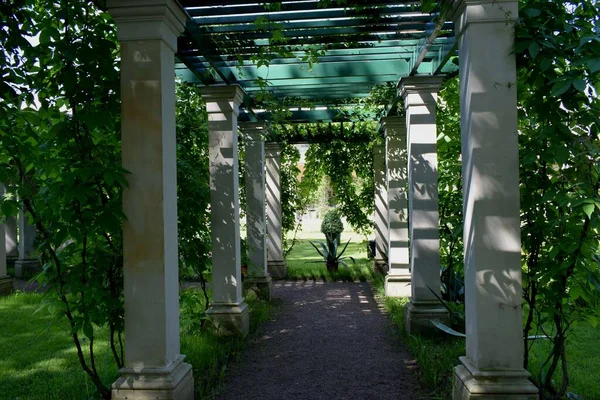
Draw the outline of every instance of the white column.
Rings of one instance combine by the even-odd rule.
[[[280,170],[281,146],[276,143],[267,143],[265,147],[266,159],[266,191],[268,230],[268,270],[272,277],[277,278],[285,278],[287,274],[286,262],[283,258],[282,221],[281,198],[280,175]]]
[[[375,240],[376,244],[375,249],[374,269],[383,272],[387,272],[387,267],[388,243],[389,237],[387,193],[386,168],[385,145],[375,145],[373,149],[374,165],[375,210],[374,213],[375,235]]]
[[[516,70],[513,48],[514,40],[514,22],[517,18],[518,4],[516,0],[504,1],[462,0],[458,1],[455,23],[459,47],[460,66],[461,118],[465,268],[466,356],[460,358],[462,365],[455,368],[453,399],[476,399],[491,398],[514,399],[537,399],[537,388],[527,380],[529,374],[523,367],[523,348],[519,176]]]
[[[410,262],[412,279],[410,304],[406,308],[405,326],[408,333],[421,332],[441,332],[429,321],[435,319],[449,324],[449,314],[439,301],[441,281],[440,276],[438,186],[436,111],[437,94],[443,78],[438,76],[403,77],[398,85],[405,105],[408,136],[408,178],[409,212]]]
[[[272,279],[268,271],[267,264],[265,189],[265,151],[264,136],[266,132],[266,124],[262,122],[246,122],[241,127],[245,144],[245,177],[246,199],[247,251],[249,263],[246,283],[257,288],[260,295],[267,299],[271,299],[272,289]]]
[[[211,200],[212,256],[212,279],[213,299],[207,313],[221,332],[227,334],[247,335],[249,328],[249,311],[242,294],[240,225],[239,217],[238,146],[238,125],[237,118],[244,93],[238,85],[231,86],[210,86],[202,89],[202,94],[205,99],[209,122],[209,149]]]
[[[5,229],[5,235],[6,245],[5,243],[6,254],[8,258],[18,258],[18,249],[17,226],[17,219],[14,215],[6,218]]]
[[[12,278],[7,275],[7,257],[5,239],[5,225],[0,223],[0,295],[3,295],[9,293],[13,290],[13,282]],[[0,184],[0,197],[4,196],[5,191],[4,186]]]
[[[381,120],[385,130],[386,141],[387,193],[389,232],[388,273],[386,277],[385,288],[386,296],[395,297],[409,297],[411,292],[410,284],[411,280],[409,268],[408,216],[407,203],[407,149],[406,126],[404,117],[386,117]]]
[[[35,254],[34,243],[36,235],[36,227],[28,222],[29,215],[21,209],[19,213],[18,223],[19,225],[19,242],[18,244],[19,256],[15,263],[15,276],[19,278],[30,278],[41,272],[41,265]]]
[[[186,16],[175,0],[153,0],[151,5],[145,0],[107,0],[107,7],[116,22],[121,51],[121,100],[122,160],[123,168],[129,172],[127,178],[129,186],[123,190],[123,209],[127,218],[124,222],[123,234],[125,320],[125,367],[120,370],[120,378],[113,384],[112,399],[193,399],[193,380],[191,366],[183,362],[184,356],[180,354],[177,218],[174,55],[177,45],[177,37],[183,30]]]

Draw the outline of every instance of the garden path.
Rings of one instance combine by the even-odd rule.
[[[416,363],[400,345],[389,330],[390,324],[378,306],[367,283],[350,283],[302,281],[279,281],[274,284],[274,297],[283,304],[271,321],[263,326],[239,361],[228,370],[224,385],[217,397],[224,400],[257,399],[265,400],[276,399],[421,399],[415,371]]]

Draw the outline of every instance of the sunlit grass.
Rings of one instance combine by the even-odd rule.
[[[332,273],[328,272],[322,258],[311,245],[310,241],[316,244],[317,241],[323,241],[323,239],[302,239],[297,241],[294,247],[286,259],[288,271],[288,279],[295,280],[303,280],[346,281],[344,282],[367,281],[372,280],[374,276],[372,269],[372,261],[367,259],[366,244],[359,242],[351,242],[343,254],[344,260],[348,265],[348,268],[340,264],[338,272]]]
[[[81,368],[64,319],[54,320],[45,310],[35,313],[40,304],[41,294],[20,292],[0,298],[0,400],[91,399],[99,398],[92,383]],[[181,352],[186,355],[186,362],[191,363],[193,367],[197,398],[208,398],[220,384],[229,361],[237,356],[248,341],[238,339],[218,337],[209,330],[199,331],[181,335]],[[108,335],[106,330],[97,331],[96,347],[97,367],[104,383],[108,385],[116,380],[118,371],[110,356],[107,339]],[[251,331],[270,317],[271,305],[258,299],[251,293],[248,297],[248,302],[251,309]]]
[[[448,336],[432,337],[417,335],[407,336],[404,329],[404,309],[407,299],[385,298],[383,279],[374,279],[373,284],[376,295],[382,300],[398,335],[400,335],[404,344],[417,361],[420,367],[419,374],[429,391],[428,398],[433,399],[451,399],[453,372],[453,367],[459,364],[458,357],[466,354],[465,339]],[[567,355],[569,374],[569,391],[578,395],[583,399],[588,400],[600,399],[600,346],[598,346],[598,337],[600,337],[600,328],[594,328],[588,325],[580,325],[575,327],[567,344]],[[531,349],[529,370],[534,377],[538,376],[542,358],[547,355],[551,345],[547,340],[536,340]]]

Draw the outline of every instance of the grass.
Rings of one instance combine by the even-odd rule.
[[[79,365],[65,319],[55,320],[45,310],[35,313],[40,304],[41,294],[17,292],[11,295],[0,298],[0,400],[97,399],[96,389]],[[186,362],[191,363],[194,369],[195,390],[197,398],[210,398],[223,378],[229,361],[236,357],[243,349],[248,341],[234,338],[223,338],[215,335],[209,330],[181,334],[181,352],[186,355]],[[98,357],[97,365],[103,381],[108,385],[117,379],[117,369],[108,353],[107,330],[99,330],[95,343],[95,350]],[[260,324],[271,317],[271,305],[257,299],[251,294],[248,298],[248,303],[251,309],[251,330],[253,333]]]
[[[404,308],[408,299],[385,298],[383,284],[383,279],[375,279],[373,283],[375,291],[378,297],[384,299],[385,308],[393,324],[408,350],[416,359],[420,367],[420,377],[429,391],[428,398],[435,399],[451,399],[453,372],[453,367],[459,364],[458,357],[465,355],[465,339],[450,336],[432,337],[417,335],[406,335],[404,328]],[[578,395],[583,399],[588,400],[600,399],[600,346],[597,345],[600,334],[600,327],[595,328],[588,325],[579,325],[574,328],[570,338],[567,343],[567,356],[569,372],[569,391]],[[534,377],[538,376],[541,362],[550,349],[550,342],[543,340],[536,340],[530,353],[530,371]]]
[[[344,253],[343,257],[353,257],[357,263],[353,263],[349,258],[344,259],[350,267],[347,268],[340,264],[338,272],[332,273],[328,272],[322,258],[310,244],[309,239],[303,239],[299,239],[286,259],[288,272],[288,279],[295,280],[302,280],[344,281],[348,282],[361,281],[371,281],[374,277],[371,266],[372,262],[366,258],[366,244],[359,242],[351,242]],[[314,243],[324,239],[310,239]]]

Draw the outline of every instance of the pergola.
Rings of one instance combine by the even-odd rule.
[[[238,179],[238,127],[246,137],[248,239],[251,281],[269,297],[272,278],[286,275],[281,245],[281,211],[279,195],[279,151],[276,143],[263,143],[270,115],[261,109],[260,94],[266,92],[275,100],[293,106],[286,98],[313,100],[322,108],[314,110],[295,109],[289,122],[336,121],[339,101],[367,96],[373,85],[393,81],[404,101],[405,117],[389,116],[380,121],[387,141],[374,152],[376,191],[377,265],[386,264],[386,295],[410,297],[406,321],[409,332],[431,329],[428,320],[448,318],[436,297],[440,287],[435,102],[443,75],[457,68],[447,60],[458,50],[461,100],[466,305],[466,355],[455,370],[454,399],[537,399],[537,390],[523,366],[516,78],[512,28],[518,12],[517,0],[453,0],[449,12],[434,16],[420,12],[420,3],[412,1],[364,0],[361,7],[349,10],[314,0],[261,4],[235,0],[108,0],[108,11],[115,17],[121,49],[122,149],[123,167],[131,173],[123,197],[124,213],[125,333],[126,363],[113,387],[113,399],[193,399],[193,375],[180,352],[179,334],[174,70],[183,80],[201,85],[209,116],[213,275],[213,298],[209,314],[221,332],[245,335],[248,329],[248,309],[242,295]],[[295,49],[269,58],[269,66],[259,64],[256,54],[268,54],[282,40]],[[311,70],[302,59],[308,48],[327,44]]]

